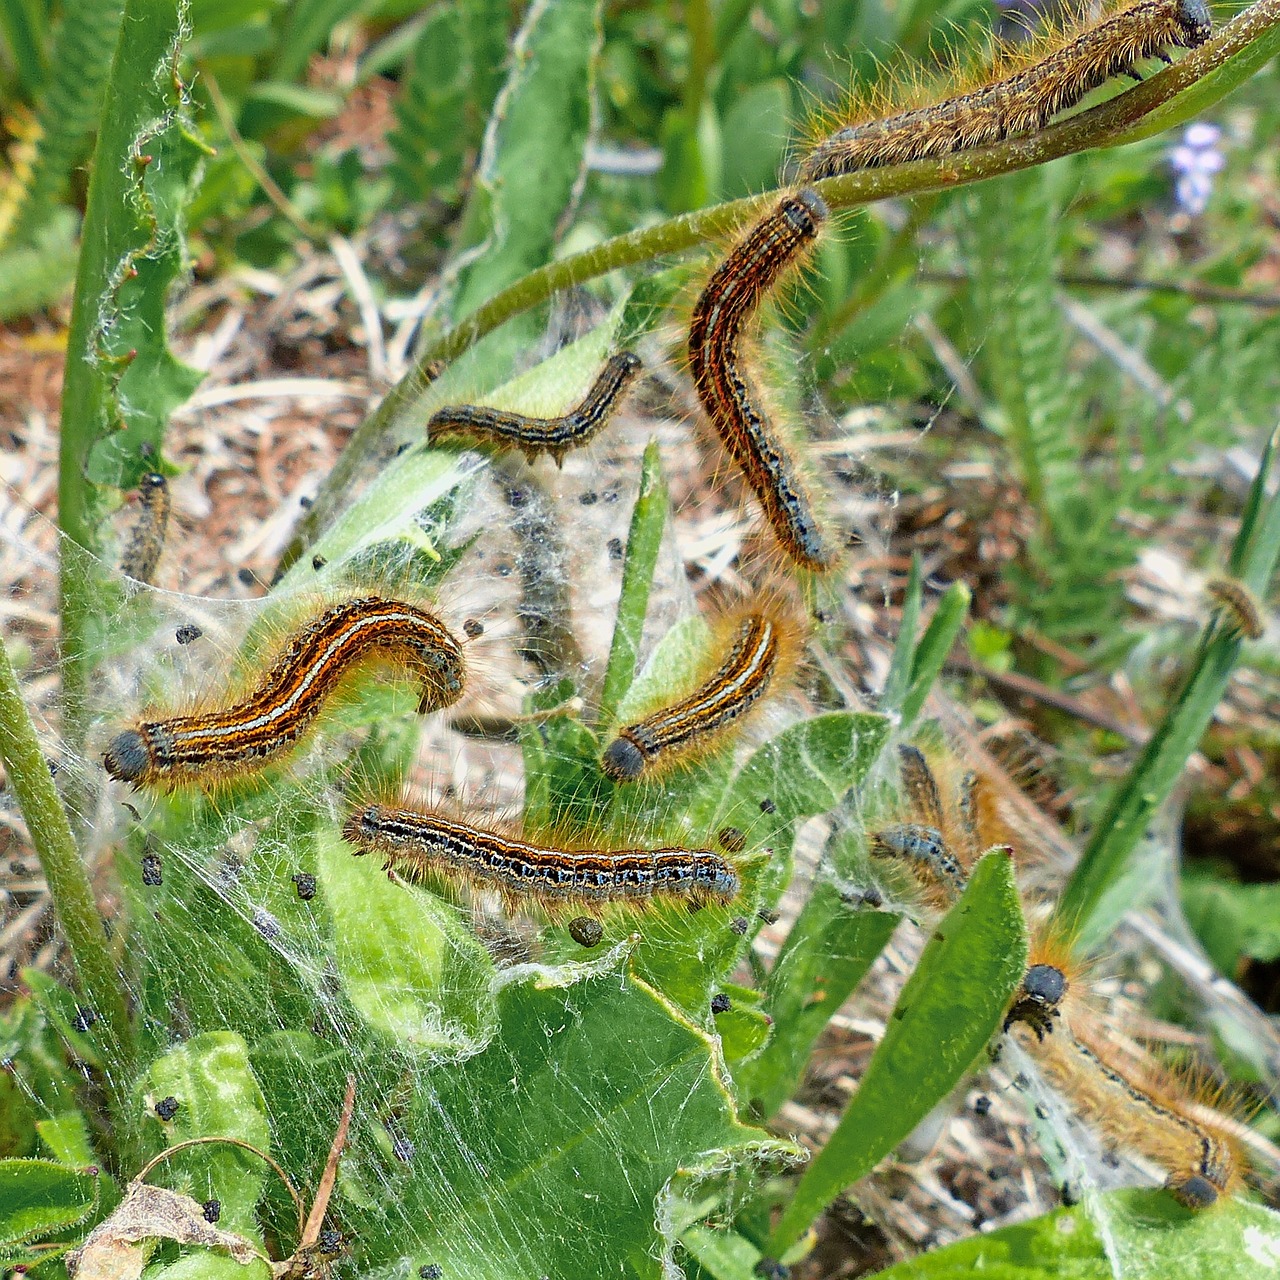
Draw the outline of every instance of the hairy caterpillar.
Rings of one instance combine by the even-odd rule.
[[[139,482],[140,510],[128,544],[121,558],[121,570],[125,575],[142,583],[150,583],[162,552],[171,508],[171,499],[167,479],[163,474],[154,472],[144,474]]]
[[[1211,36],[1211,17],[1205,0],[1140,0],[1136,4],[1075,29],[1057,31],[1025,48],[1009,45],[998,52],[993,82],[938,102],[846,125],[816,144],[800,165],[800,181],[810,182],[868,168],[897,164],[963,151],[1036,132],[1056,114],[1075,105],[1110,78],[1122,73],[1136,76],[1135,63],[1155,56],[1168,63],[1167,47],[1195,48]]]
[[[829,212],[818,193],[806,188],[786,197],[745,235],[711,276],[693,308],[688,337],[689,365],[698,397],[720,439],[747,479],[783,552],[797,565],[812,570],[826,570],[834,563],[834,555],[824,542],[793,459],[770,425],[743,370],[739,347],[744,326],[783,274],[813,246]]]
[[[640,358],[628,350],[610,357],[581,403],[565,415],[551,418],[539,418],[487,407],[470,405],[444,407],[428,421],[428,435],[431,440],[464,436],[490,445],[520,449],[531,463],[538,452],[549,452],[560,466],[569,450],[585,445],[607,424],[626,391],[643,367]]]
[[[903,744],[898,749],[902,783],[914,821],[889,825],[871,834],[872,853],[908,864],[916,878],[929,890],[940,894],[947,903],[960,895],[968,882],[968,869],[984,850],[978,822],[978,779],[971,771],[961,778],[953,814],[947,811],[935,776],[923,754],[916,747]]]
[[[1005,1028],[1028,1028],[1018,1039],[1051,1084],[1063,1094],[1077,1115],[1115,1146],[1139,1154],[1166,1172],[1165,1188],[1188,1210],[1203,1210],[1234,1191],[1241,1181],[1242,1156],[1231,1136],[1203,1116],[1206,1109],[1195,1105],[1180,1082],[1151,1065],[1121,1064],[1107,1037],[1094,1025],[1082,1003],[1072,997],[1073,986],[1064,970],[1054,962],[1032,964],[1006,1018]]]
[[[246,698],[218,710],[140,723],[115,735],[102,761],[109,776],[138,786],[213,781],[232,773],[257,770],[292,747],[306,734],[323,706],[354,670],[368,660],[381,659],[404,667],[421,681],[420,714],[454,704],[464,691],[465,665],[460,645],[436,616],[410,604],[371,596],[354,599],[330,607],[295,633]]]
[[[1265,625],[1259,603],[1246,586],[1235,579],[1216,577],[1208,580],[1205,591],[1214,601],[1220,613],[1231,627],[1241,635],[1252,640],[1259,640],[1265,635]]]
[[[458,881],[499,892],[510,909],[520,909],[531,902],[553,916],[594,904],[621,902],[641,905],[654,899],[681,898],[696,906],[711,902],[729,902],[739,893],[739,876],[727,860],[710,850],[673,848],[609,850],[553,847],[520,839],[431,811],[422,811],[375,803],[353,810],[343,826],[343,837],[361,853],[380,852],[387,867],[410,879],[450,885]]]
[[[786,677],[794,664],[798,635],[795,625],[783,611],[764,607],[730,618],[726,640],[727,653],[717,669],[689,695],[619,730],[600,760],[603,771],[617,782],[630,782],[650,776],[669,763],[711,742],[737,723]]]

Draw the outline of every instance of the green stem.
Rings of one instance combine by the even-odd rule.
[[[1168,798],[1204,734],[1223,695],[1241,648],[1241,636],[1216,616],[1204,631],[1194,664],[1183,689],[1099,820],[1056,909],[1061,934],[1072,937],[1080,951],[1087,951],[1104,939],[1132,903],[1132,886],[1127,880],[1133,852],[1154,816]],[[1264,596],[1280,559],[1280,495],[1268,494],[1280,451],[1280,431],[1276,432],[1265,448],[1231,557],[1230,570],[1258,597]]]
[[[1280,0],[1260,0],[1200,48],[1191,51],[1174,66],[1101,105],[1050,126],[1039,134],[939,158],[867,170],[814,183],[831,209],[849,208],[875,201],[974,183],[1094,148],[1115,146],[1144,137],[1143,123],[1155,115],[1165,128],[1174,123],[1162,110],[1192,86],[1213,77],[1214,93],[1222,97],[1238,82],[1225,65],[1254,45],[1246,69],[1265,63],[1280,44]],[[430,380],[432,367],[448,363],[501,324],[550,298],[553,294],[616,270],[719,240],[762,211],[779,197],[777,190],[686,214],[648,228],[619,236],[535,270],[498,293],[424,348],[417,364],[353,434],[282,557],[277,576],[288,569],[323,526],[356,477],[366,458],[372,456],[418,388]],[[1216,98],[1210,95],[1196,106],[1201,110]]]
[[[0,757],[25,819],[85,998],[105,1029],[110,1044],[111,1078],[124,1079],[131,1049],[131,1035],[122,983],[108,944],[103,920],[97,909],[87,871],[77,851],[71,828],[28,714],[4,642],[0,638]]]
[[[686,0],[686,25],[689,41],[689,65],[684,88],[684,108],[688,127],[692,130],[697,128],[711,70],[716,55],[714,22],[708,0]]]

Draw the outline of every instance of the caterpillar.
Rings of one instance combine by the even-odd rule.
[[[171,508],[171,499],[166,476],[155,471],[143,475],[139,483],[140,510],[128,544],[121,558],[121,571],[127,576],[139,582],[150,583],[162,552]]]
[[[642,360],[631,351],[622,351],[610,357],[580,404],[561,417],[540,418],[483,406],[467,405],[445,407],[434,414],[428,423],[428,436],[432,440],[463,436],[500,448],[510,447],[520,449],[531,463],[538,452],[549,452],[560,467],[567,452],[586,444],[607,424],[627,390],[642,369]]]
[[[1259,603],[1252,593],[1243,583],[1231,578],[1215,577],[1208,580],[1205,591],[1214,601],[1225,622],[1240,635],[1252,640],[1259,640],[1265,635],[1265,625]]]
[[[1005,1029],[1025,1027],[1029,1033],[1017,1037],[1047,1079],[1064,1096],[1074,1111],[1115,1147],[1133,1151],[1161,1168],[1166,1173],[1165,1187],[1187,1210],[1205,1210],[1236,1190],[1242,1178],[1242,1154],[1228,1132],[1209,1121],[1176,1079],[1150,1066],[1121,1065],[1108,1039],[1094,1026],[1080,1002],[1072,999],[1073,986],[1061,965],[1038,962],[1030,967],[1006,1017]]]
[[[901,780],[911,814],[916,821],[891,824],[871,834],[871,853],[906,863],[925,888],[949,904],[963,891],[968,881],[968,869],[983,851],[978,812],[978,781],[975,773],[965,772],[960,781],[953,813],[948,811],[932,769],[918,748],[905,744],[898,746]]]
[[[1024,49],[1009,45],[998,50],[994,82],[938,102],[847,125],[817,143],[801,163],[799,174],[803,182],[965,151],[1041,130],[1055,114],[1074,106],[1109,79],[1124,72],[1140,79],[1134,65],[1153,56],[1169,64],[1168,47],[1195,48],[1209,39],[1213,28],[1206,0],[1141,0],[1073,31],[1058,31]]]
[[[342,836],[361,853],[377,852],[383,856],[386,867],[410,879],[448,886],[460,881],[476,888],[497,890],[510,910],[535,905],[553,917],[591,905],[617,902],[639,905],[658,899],[684,899],[692,906],[731,902],[739,892],[739,877],[729,861],[710,850],[674,848],[605,850],[589,848],[561,848],[522,839],[441,814],[375,803],[358,808],[347,817]]]
[[[213,781],[231,774],[257,770],[293,747],[306,734],[323,706],[355,668],[372,659],[384,659],[406,668],[421,681],[420,714],[450,706],[463,694],[466,665],[459,644],[435,615],[403,602],[368,595],[331,606],[295,633],[245,699],[214,711],[143,722],[114,736],[102,761],[109,777],[141,786]]]
[[[693,308],[688,336],[688,359],[696,393],[715,431],[751,487],[784,554],[802,568],[822,572],[834,564],[834,554],[826,545],[792,457],[771,427],[742,368],[740,349],[743,328],[781,276],[812,247],[829,215],[819,194],[807,188],[786,197],[750,230],[714,270]]]
[[[621,727],[602,755],[600,768],[616,782],[630,782],[651,777],[667,765],[700,748],[709,745],[742,720],[769,692],[782,684],[794,664],[799,630],[784,611],[767,605],[728,619],[725,656],[713,673],[689,695],[633,723]]]

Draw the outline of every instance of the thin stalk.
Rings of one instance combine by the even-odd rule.
[[[814,183],[830,209],[846,209],[888,198],[952,188],[1039,165],[1067,155],[1136,140],[1173,123],[1174,100],[1202,80],[1208,83],[1201,110],[1236,86],[1228,63],[1251,47],[1247,70],[1266,62],[1280,46],[1280,0],[1260,0],[1200,48],[1191,51],[1174,66],[1102,104],[1050,126],[1039,134],[949,156],[863,171]],[[535,270],[498,293],[425,347],[417,363],[350,439],[282,557],[278,574],[287,569],[318,533],[355,478],[366,457],[372,456],[402,411],[437,371],[506,321],[548,300],[553,294],[617,270],[719,240],[778,200],[777,190],[688,213],[651,227],[613,238]]]
[[[88,873],[79,855],[65,810],[59,797],[27,711],[4,642],[0,638],[0,755],[27,826],[67,943],[83,996],[103,1027],[110,1045],[108,1079],[124,1078],[133,1043],[123,987],[93,895]]]
[[[689,65],[684,87],[684,110],[689,129],[696,129],[701,113],[711,69],[716,57],[714,23],[709,0],[686,0],[686,26],[689,42]]]

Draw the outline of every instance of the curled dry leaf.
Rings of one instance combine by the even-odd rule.
[[[239,1235],[218,1229],[204,1219],[202,1205],[191,1198],[164,1188],[134,1181],[119,1207],[92,1231],[79,1249],[66,1254],[67,1270],[73,1280],[135,1280],[142,1273],[151,1251],[148,1242],[170,1238],[180,1243],[222,1249],[243,1266],[262,1256],[250,1241]]]

